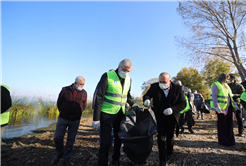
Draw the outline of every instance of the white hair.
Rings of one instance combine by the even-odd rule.
[[[131,61],[132,60],[127,59],[123,59],[119,64],[119,67],[122,67],[123,63],[126,67],[132,68],[133,64]]]
[[[176,83],[177,84],[181,86],[182,86],[182,82],[179,80],[177,80]]]
[[[81,81],[85,81],[85,78],[82,76],[77,76],[75,80],[75,82],[79,83]]]

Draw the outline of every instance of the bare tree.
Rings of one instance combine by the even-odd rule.
[[[239,54],[239,52],[246,48],[245,24],[246,22],[246,1],[228,1],[215,1],[193,0],[189,1],[185,1],[179,2],[179,6],[177,9],[178,14],[182,17],[185,24],[191,31],[192,35],[187,38],[181,37],[176,37],[176,40],[180,47],[185,49],[185,54],[183,54],[186,58],[188,57],[190,61],[196,64],[210,60],[211,57],[216,56],[221,58],[226,61],[230,62],[235,65],[243,81],[245,73],[246,75],[246,70],[242,63],[242,59]]]

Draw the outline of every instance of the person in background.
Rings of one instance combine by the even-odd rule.
[[[185,119],[187,120],[188,129],[191,134],[195,133],[194,132],[192,128],[192,127],[194,124],[194,123],[192,115],[193,114],[192,111],[192,107],[190,103],[191,100],[192,102],[192,96],[191,92],[190,92],[188,87],[183,86],[181,81],[180,80],[176,81],[176,84],[181,86],[182,88],[182,90],[183,94],[187,96],[187,99],[190,106],[188,111],[180,115],[180,120],[179,120],[181,124],[180,123],[181,131],[180,133],[182,134],[184,133],[184,129]]]
[[[174,130],[176,125],[176,137],[179,133],[178,125],[179,127],[179,119],[180,113],[186,106],[186,101],[181,87],[171,82],[171,78],[169,73],[164,72],[159,75],[159,82],[151,84],[150,88],[144,96],[143,95],[144,106],[149,107],[154,111],[157,121],[157,130],[158,134],[157,138],[159,153],[159,161],[160,159],[159,166],[165,166],[167,162],[170,162],[172,157],[174,141]],[[153,106],[151,106],[151,101],[153,98]]]
[[[194,104],[194,95],[189,87],[190,97],[190,103],[192,111],[192,117],[191,115],[192,119],[192,126],[196,125],[195,124],[195,121],[193,115],[194,114],[196,114],[196,108]]]
[[[242,101],[243,109],[242,108],[243,119],[244,123],[243,121],[243,126],[246,127],[246,118],[245,114],[246,110],[245,112],[246,108],[246,101],[245,103],[246,99],[242,99],[244,100],[240,100]],[[241,84],[242,86],[243,84],[243,86],[246,91],[246,75],[244,75],[244,79],[245,79]]]
[[[76,136],[80,122],[81,117],[83,112],[87,105],[87,92],[83,89],[85,82],[85,78],[81,76],[77,76],[79,77],[76,77],[75,81],[72,85],[65,87],[63,87],[58,97],[57,104],[58,109],[60,114],[59,115],[56,127],[54,138],[55,145],[57,154],[56,157],[52,160],[51,165],[56,165],[63,156],[63,166],[71,166],[75,165],[73,163],[69,161],[70,159],[73,146]],[[65,133],[65,132],[68,127],[68,132],[66,145],[64,149],[64,145],[63,141]]]
[[[197,93],[197,90],[194,90],[194,104],[196,108],[197,112],[197,119],[201,119],[204,120],[204,115],[201,111],[201,105],[202,105],[204,101],[204,97],[201,95],[203,94]],[[201,118],[200,116],[201,114]]]
[[[242,105],[240,100],[241,94],[245,91],[244,87],[240,84],[237,83],[235,79],[235,76],[233,74],[229,74],[230,78],[228,85],[231,89],[233,97],[232,95],[232,97],[234,101],[239,107],[238,111],[237,109],[236,111],[236,115],[238,126],[238,134],[239,132],[238,136],[243,137],[244,135],[243,130],[244,130],[243,126],[242,111]]]
[[[9,109],[12,105],[12,102],[10,94],[10,90],[8,86],[6,85],[1,84],[1,140],[4,132],[5,127],[8,125],[9,119]]]
[[[98,157],[98,166],[108,166],[108,153],[110,145],[112,126],[113,124],[114,132],[114,148],[112,158],[112,165],[120,166],[120,160],[119,162],[120,154],[121,142],[119,138],[118,133],[120,129],[120,123],[122,118],[125,113],[125,107],[126,101],[132,107],[136,106],[141,108],[139,105],[135,104],[130,94],[131,84],[131,79],[129,76],[133,66],[132,62],[128,59],[124,59],[119,63],[118,68],[114,71],[110,71],[103,74],[101,78],[98,86],[98,90],[96,94],[96,98],[95,103],[92,126],[95,128],[99,128],[99,124],[101,128],[101,140],[99,152]]]
[[[218,139],[218,143],[224,146],[231,146],[235,145],[235,140],[233,130],[233,113],[234,109],[239,109],[235,102],[233,101],[232,97],[232,93],[230,88],[226,83],[229,78],[228,74],[223,73],[218,77],[218,81],[213,83],[211,86],[210,95],[210,109],[216,111],[218,119],[217,122]]]

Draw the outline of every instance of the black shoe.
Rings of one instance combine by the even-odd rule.
[[[64,163],[63,161],[63,166],[74,166],[74,164],[73,163],[69,161],[65,161]]]
[[[51,165],[56,165],[63,156],[63,152],[61,155],[56,155],[56,157],[52,160]]]
[[[159,166],[166,166],[166,162],[164,161],[160,161]]]
[[[121,166],[119,161],[114,161],[113,159],[112,164],[114,166]]]
[[[167,155],[167,162],[170,162],[171,160],[171,155]]]
[[[183,134],[184,133],[184,129],[181,129],[180,134]]]
[[[194,134],[194,131],[191,129],[189,129],[189,132],[192,134]]]

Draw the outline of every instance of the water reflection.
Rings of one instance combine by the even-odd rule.
[[[10,118],[9,124],[6,127],[3,136],[3,138],[10,138],[17,137],[34,133],[31,131],[39,128],[46,127],[47,127],[56,122],[57,122],[57,117],[44,114],[40,114],[38,111],[34,111],[34,114],[25,115],[21,117],[15,118]],[[85,117],[91,116],[91,114],[83,114],[82,118]]]

